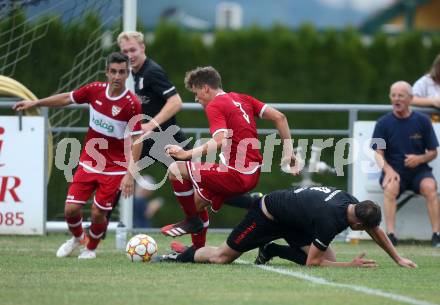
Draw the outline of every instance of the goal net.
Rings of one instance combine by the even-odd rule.
[[[53,93],[66,92],[92,81],[103,79],[105,63],[103,59],[108,51],[115,48],[115,36],[119,30],[122,19],[122,6],[121,1],[109,0],[91,0],[87,1],[77,0],[24,0],[20,1],[0,1],[0,16],[1,20],[0,43],[0,75],[5,75],[20,81],[20,64],[24,62],[32,62],[28,59],[38,60],[38,58],[33,58],[38,42],[47,41],[50,30],[60,21],[64,29],[78,29],[80,32],[83,48],[72,57],[68,66],[57,68],[64,71],[57,84],[53,84]],[[76,126],[83,119],[84,111],[72,109],[53,109],[49,109],[49,121],[54,130],[54,148],[62,138],[66,137],[66,127]],[[94,25],[93,29],[81,27],[93,14],[100,22],[90,23]],[[57,53],[57,46],[46,46],[48,51]],[[44,77],[44,71],[32,71],[36,76]],[[27,65],[27,69],[32,69],[32,65]]]
[[[39,97],[62,92],[68,92],[87,83],[98,80],[105,80],[105,56],[111,51],[117,49],[116,42],[116,37],[121,29],[123,14],[123,1],[119,0],[9,0],[0,0],[0,74],[16,80],[23,84]],[[87,110],[81,109],[74,109],[52,108],[48,110],[47,116],[53,132],[53,138],[51,147],[55,150],[59,141],[66,137],[82,137],[87,126],[88,118]],[[64,202],[68,183],[60,183],[57,171],[52,171],[53,178],[48,187],[48,220],[63,220],[63,207],[60,203]],[[46,56],[57,58],[61,65],[54,67],[42,67],[41,63]],[[53,36],[58,37],[65,36],[64,45],[52,41]],[[52,77],[51,82],[47,84],[47,79]],[[57,77],[52,76],[53,71],[57,73]]]

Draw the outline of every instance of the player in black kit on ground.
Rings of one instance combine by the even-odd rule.
[[[260,248],[256,263],[263,264],[276,256],[293,261],[301,265],[316,266],[349,267],[377,267],[375,260],[364,259],[364,254],[360,254],[350,262],[337,262],[335,254],[330,245],[335,236],[349,227],[353,230],[365,230],[380,247],[400,266],[412,268],[417,266],[414,262],[398,255],[396,250],[379,225],[381,221],[381,211],[378,205],[368,200],[360,202],[354,197],[346,192],[332,187],[317,186],[305,188],[293,188],[271,192],[259,200],[255,200],[253,205],[245,217],[231,233],[225,243],[219,247],[203,247],[196,251],[191,247],[181,254],[171,253],[158,258],[162,261],[169,261],[225,264],[234,261],[243,253],[256,248]],[[288,245],[278,245],[271,242],[280,238],[284,239]]]

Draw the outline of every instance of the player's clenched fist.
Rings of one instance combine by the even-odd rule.
[[[171,144],[165,146],[165,153],[172,157],[177,159],[184,160],[188,159],[191,156],[188,156],[188,152],[186,151],[181,147],[177,145],[171,145]]]

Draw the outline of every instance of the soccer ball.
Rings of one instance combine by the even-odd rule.
[[[128,242],[126,248],[126,254],[129,259],[133,262],[147,262],[157,253],[158,249],[156,241],[151,237],[145,234],[138,234],[131,238]]]

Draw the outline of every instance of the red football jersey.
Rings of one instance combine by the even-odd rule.
[[[128,124],[133,117],[142,113],[140,103],[136,95],[127,89],[119,96],[113,98],[109,94],[109,87],[108,83],[100,82],[95,82],[86,85],[78,89],[71,92],[70,97],[73,102],[79,104],[88,103],[90,112],[89,127],[84,144],[80,159],[80,164],[86,169],[93,172],[111,175],[118,175],[126,173],[127,162],[124,152],[124,140],[131,135],[141,134],[142,130],[140,121],[140,117],[134,125],[132,123]],[[127,145],[131,145],[131,141],[126,141]],[[132,130],[126,130],[128,126]],[[129,147],[126,152],[130,152]]]
[[[258,139],[255,117],[257,116],[262,117],[267,105],[256,99],[247,95],[236,93],[223,93],[219,94],[206,106],[205,111],[207,115],[210,126],[210,131],[213,137],[217,133],[223,131],[227,131],[228,145],[222,147],[222,151],[220,155],[220,161],[230,168],[246,174],[253,173],[261,167],[262,157],[260,152],[261,144]]]

